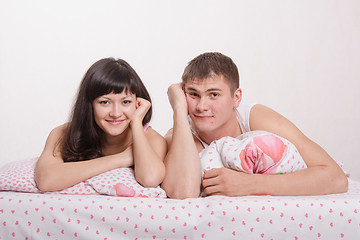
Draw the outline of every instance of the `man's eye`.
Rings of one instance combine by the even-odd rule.
[[[192,97],[197,97],[199,95],[196,93],[191,92],[187,94]]]
[[[219,96],[219,94],[217,93],[211,93],[211,97],[215,98]]]

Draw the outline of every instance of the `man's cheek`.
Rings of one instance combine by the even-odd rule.
[[[189,110],[190,112],[193,107],[193,103],[194,105],[193,101],[194,102],[191,98],[187,96],[186,99],[188,108],[188,112]]]

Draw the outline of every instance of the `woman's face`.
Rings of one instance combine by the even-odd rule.
[[[122,93],[116,94],[112,93],[98,97],[93,102],[94,117],[97,124],[105,133],[109,137],[113,137],[118,136],[124,132],[129,126],[131,118],[136,110],[136,95],[131,93],[126,93],[124,90]]]

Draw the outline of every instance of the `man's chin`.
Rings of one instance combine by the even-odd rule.
[[[195,129],[197,132],[206,133],[211,132],[213,131],[213,127],[205,125],[206,124],[200,124],[198,125],[194,125]]]

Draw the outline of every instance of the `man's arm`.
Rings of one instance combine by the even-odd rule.
[[[168,92],[169,100],[173,110],[173,129],[168,132],[165,137],[168,145],[168,152],[165,158],[166,173],[165,178],[162,184],[162,187],[166,192],[169,197],[182,199],[192,197],[197,197],[200,195],[201,183],[201,165],[197,148],[189,126],[187,105],[184,93],[181,84],[174,84],[169,87]]]
[[[260,105],[255,105],[251,111],[250,122],[251,130],[262,130],[274,133],[292,142],[297,148],[309,168],[295,172],[281,175],[272,175],[248,174],[227,169],[216,169],[208,171],[204,175],[204,181],[205,193],[210,194],[217,194],[234,196],[258,194],[281,195],[316,195],[338,193],[346,192],[348,185],[347,179],[343,171],[329,155],[318,145],[305,136],[296,126],[284,117],[267,107]]]

